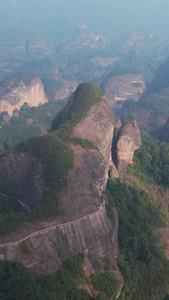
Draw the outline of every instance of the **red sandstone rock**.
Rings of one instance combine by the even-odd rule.
[[[127,165],[132,163],[133,161],[133,157],[135,149],[136,150],[140,147],[141,141],[140,131],[136,121],[131,117],[128,117],[125,122],[120,129],[118,137],[116,154],[117,152],[117,162],[118,172],[122,172],[126,171]]]

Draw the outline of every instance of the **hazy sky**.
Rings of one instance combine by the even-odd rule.
[[[158,30],[167,34],[168,34],[169,22],[168,14],[169,10],[169,0],[141,0],[143,1],[134,0],[66,0],[0,0],[0,29],[2,30],[3,27],[18,26],[28,30],[39,30],[45,27],[46,29],[53,24],[57,24],[57,22],[61,22],[64,24],[70,24],[70,26],[78,26],[83,23],[96,31],[104,31],[106,27],[109,30],[115,26],[121,30],[146,31]]]

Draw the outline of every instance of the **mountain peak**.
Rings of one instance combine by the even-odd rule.
[[[83,82],[78,86],[76,90],[69,99],[69,100],[66,106],[62,111],[61,113],[57,115],[53,122],[52,126],[52,130],[54,130],[60,127],[64,124],[66,124],[70,126],[68,127],[73,127],[77,125],[86,115],[89,109],[95,104],[101,102],[104,96],[103,92],[102,91],[99,86],[94,83],[90,82]]]

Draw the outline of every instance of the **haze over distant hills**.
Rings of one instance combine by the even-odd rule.
[[[165,47],[169,44],[167,28],[168,28],[168,18],[167,14],[168,3],[165,1],[145,1],[136,3],[132,0],[128,1],[110,1],[98,1],[83,1],[79,2],[75,0],[55,1],[24,1],[26,0],[6,1],[2,0],[0,7],[0,43],[1,47],[0,54],[0,64],[2,69],[10,72],[24,64],[23,68],[27,68],[24,63],[36,58],[41,58],[47,55],[50,61],[49,55],[55,55],[55,59],[59,56],[60,61],[64,61],[68,60],[72,67],[75,63],[76,59],[70,58],[70,51],[73,51],[75,57],[78,57],[75,50],[83,48],[86,53],[81,56],[89,58],[89,55],[93,57],[94,50],[105,50],[97,54],[99,56],[110,57],[130,52],[131,48],[145,55],[148,50],[156,48],[155,56],[166,55],[164,49],[164,54],[160,54],[158,50]],[[90,64],[88,68],[90,72]]]
[[[115,298],[134,300],[167,300],[169,296],[169,146],[169,37],[168,0],[146,0],[141,1],[127,0],[40,0],[1,0],[0,5],[0,253],[0,296],[5,300],[21,299],[44,300],[107,300]]]
[[[41,1],[35,0],[28,1],[24,0],[8,1],[2,0],[0,5],[1,19],[3,26],[11,24],[15,21],[17,25],[22,25],[22,28],[29,29],[34,28],[36,31],[40,26],[44,28],[46,27],[51,27],[52,24],[57,24],[59,20],[64,25],[67,16],[66,23],[70,25],[69,30],[72,31],[72,24],[76,25],[80,23],[90,27],[93,31],[94,27],[98,32],[102,27],[102,32],[106,31],[111,25],[116,25],[116,28],[123,30],[129,30],[134,26],[135,30],[143,31],[156,30],[167,32],[167,14],[168,2],[164,0],[162,1],[154,1],[150,0],[148,1],[136,2],[132,0],[127,1],[121,0],[122,1],[112,0],[114,1],[107,0],[103,2],[100,0],[96,1],[92,0],[82,1],[72,0],[70,1],[66,0],[62,1],[58,0],[57,1],[51,0],[50,2],[46,0]],[[120,16],[120,22],[118,21]],[[142,21],[144,16],[144,22]],[[105,22],[105,17],[106,19],[106,25]]]

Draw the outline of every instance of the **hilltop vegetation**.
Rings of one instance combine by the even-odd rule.
[[[98,86],[92,83],[83,83],[72,96],[68,102],[66,107],[59,113],[54,122],[56,125],[56,120],[60,120],[60,115],[65,116],[62,119],[65,123],[58,129],[41,136],[32,137],[18,144],[15,149],[21,155],[24,153],[29,153],[38,160],[40,166],[39,175],[44,179],[38,183],[34,181],[39,201],[38,206],[30,213],[23,213],[13,211],[12,215],[8,212],[1,214],[1,234],[6,234],[20,226],[20,223],[26,220],[30,220],[30,221],[39,219],[43,220],[53,216],[57,217],[59,214],[58,206],[60,194],[67,192],[68,186],[68,182],[67,178],[69,170],[73,168],[74,164],[74,156],[73,151],[68,144],[71,143],[79,144],[85,148],[91,148],[97,150],[99,150],[94,144],[87,140],[71,138],[71,134],[75,125],[83,119],[92,105],[101,101],[103,93]],[[6,226],[9,221],[11,217],[11,226]],[[8,153],[3,155],[9,156]]]
[[[72,131],[75,126],[85,117],[89,109],[95,104],[101,102],[104,95],[101,89],[95,84],[91,82],[86,82],[88,83],[81,83],[76,90],[71,96],[67,105],[62,111],[60,115],[59,113],[53,121],[52,128],[51,130],[54,130],[58,128],[62,125],[68,128]]]

